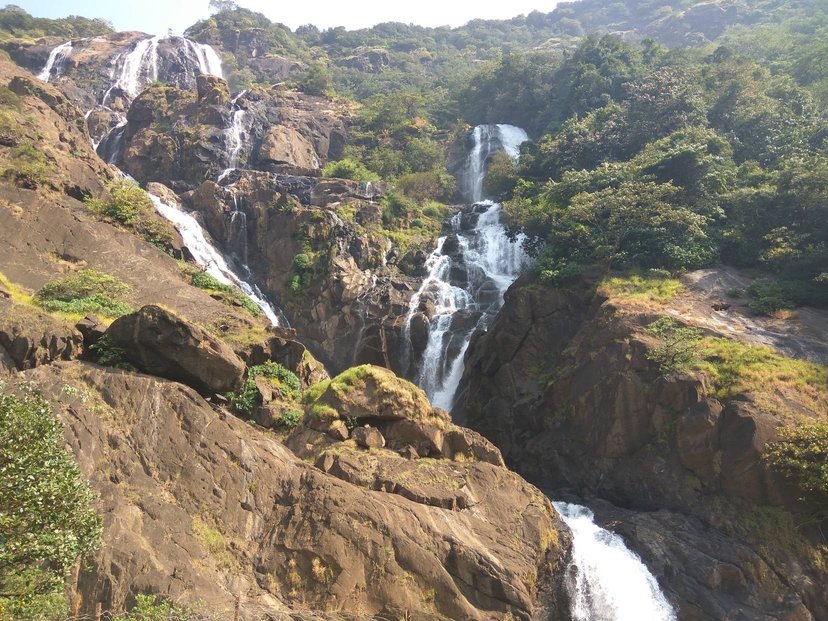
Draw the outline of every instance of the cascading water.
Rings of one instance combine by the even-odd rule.
[[[528,138],[522,129],[506,125],[476,127],[472,135],[474,140],[461,181],[465,198],[474,204],[471,211],[463,210],[451,219],[452,234],[439,239],[436,249],[425,263],[429,274],[418,291],[412,298],[404,332],[410,344],[412,316],[422,309],[424,298],[430,299],[434,309],[429,325],[428,338],[417,382],[427,393],[435,406],[450,409],[463,372],[464,355],[474,330],[487,327],[489,321],[502,306],[504,294],[527,261],[519,242],[509,240],[500,219],[500,206],[490,201],[481,201],[486,167],[489,159],[501,149],[515,159],[519,154],[519,145]],[[578,505],[555,503],[556,508],[573,533],[573,561],[568,583],[573,621],[675,621],[675,615],[653,576],[639,558],[627,548],[619,536],[597,526],[590,511]]]
[[[429,325],[427,346],[424,351],[417,382],[426,392],[435,406],[450,409],[463,372],[463,359],[471,337],[476,329],[485,329],[489,321],[502,306],[504,293],[519,274],[527,260],[520,243],[509,239],[500,221],[500,206],[490,201],[480,202],[487,160],[498,150],[503,150],[515,157],[521,142],[528,138],[522,129],[506,125],[476,127],[473,133],[475,143],[466,162],[464,194],[475,204],[472,214],[461,212],[452,217],[452,236],[440,238],[437,248],[425,263],[429,273],[420,289],[412,298],[404,330],[410,343],[411,321],[425,297],[432,301],[434,309]]]
[[[573,621],[675,621],[676,617],[672,608],[660,590],[656,580],[637,555],[628,549],[621,537],[596,525],[593,513],[584,506],[560,502],[552,502],[555,508],[573,533],[573,543],[571,567],[567,582]]]
[[[117,54],[110,62],[110,73],[111,85],[102,95],[99,105],[113,114],[117,120],[117,125],[96,145],[93,140],[93,146],[107,163],[115,164],[126,127],[126,117],[108,107],[109,99],[112,92],[118,89],[134,98],[149,82],[158,79],[159,66],[158,45],[165,37],[155,36],[138,42],[130,52]],[[231,270],[222,256],[207,240],[203,230],[194,217],[165,202],[157,196],[149,194],[157,211],[177,228],[197,264],[222,283],[239,287],[262,311],[274,326],[286,325],[286,320],[267,300],[258,288],[241,278]],[[188,76],[207,73],[221,77],[221,61],[213,49],[185,38],[180,38],[187,51],[185,67]],[[59,45],[51,51],[47,64],[37,77],[47,82],[54,68],[56,75],[61,75],[61,65],[71,51],[72,41]],[[246,231],[246,215],[239,209],[234,197],[235,209],[231,217],[234,224]],[[246,268],[247,258],[246,237],[245,233],[242,261]],[[237,158],[242,144],[238,144],[232,157]],[[85,114],[86,119],[91,115],[91,110]],[[131,180],[129,176],[123,173],[124,177]]]
[[[222,256],[207,240],[202,228],[194,217],[165,202],[157,196],[149,194],[159,214],[175,225],[196,263],[208,273],[224,284],[238,286],[247,296],[251,298],[268,318],[274,326],[284,325],[284,321],[256,287],[243,280],[231,270]]]
[[[239,166],[240,155],[244,142],[245,122],[246,111],[236,105],[238,100],[248,92],[244,89],[231,100],[231,109],[233,109],[231,117],[231,127],[227,130],[228,154],[227,168],[218,176],[217,182],[221,182],[227,175]]]
[[[72,41],[68,41],[51,50],[48,60],[44,68],[36,77],[45,82],[49,82],[53,68],[55,71],[55,77],[60,77],[62,74],[62,66],[72,49]]]

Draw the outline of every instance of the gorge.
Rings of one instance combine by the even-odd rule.
[[[399,62],[400,47],[339,49],[307,29],[289,46],[290,29],[269,25],[239,7],[223,10],[182,37],[107,32],[0,42],[0,96],[6,102],[0,122],[0,409],[38,397],[58,417],[73,459],[94,492],[102,542],[68,572],[65,618],[93,615],[97,603],[117,616],[151,601],[203,618],[344,618],[650,620],[814,620],[828,615],[818,488],[804,494],[776,458],[796,429],[808,429],[826,416],[825,309],[815,306],[762,314],[755,303],[768,275],[707,259],[708,243],[743,244],[723,221],[760,227],[733,206],[748,199],[752,210],[775,191],[819,193],[807,176],[765,175],[757,195],[729,186],[762,177],[748,158],[722,173],[726,160],[752,144],[739,126],[718,132],[720,99],[698,127],[700,100],[669,62],[587,101],[591,108],[571,114],[531,103],[537,115],[562,115],[539,129],[526,109],[529,90],[515,89],[513,107],[483,84],[518,56],[500,57],[439,105],[392,91],[345,98],[317,85],[321,49],[337,89],[382,84],[384,71],[439,72],[421,51],[416,66]],[[619,72],[628,49],[610,37],[578,44],[576,57],[594,44]],[[566,73],[567,51],[552,78],[536,55],[533,80],[579,80],[586,74]],[[664,138],[642,146],[637,132],[674,121]],[[24,617],[23,609],[0,594],[0,619]],[[774,228],[789,250],[800,238]],[[692,267],[668,269],[667,255]],[[722,51],[706,71],[730,61]]]

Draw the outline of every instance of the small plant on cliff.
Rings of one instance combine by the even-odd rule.
[[[369,170],[360,162],[346,158],[327,164],[322,172],[324,177],[328,177],[346,179],[362,182],[374,181],[378,179],[377,175]]]
[[[268,361],[260,365],[255,365],[249,369],[248,378],[238,391],[226,394],[234,411],[245,416],[251,416],[257,403],[259,395],[254,378],[261,376],[268,378],[281,392],[284,397],[291,400],[298,400],[301,395],[301,383],[297,376],[291,371],[277,362]]]
[[[702,335],[702,331],[696,328],[680,326],[674,319],[667,317],[661,317],[647,327],[647,332],[663,340],[664,344],[651,350],[647,354],[648,359],[658,364],[661,372],[666,374],[680,368],[689,367],[700,360],[700,350]]]
[[[792,479],[803,495],[801,499],[810,507],[817,517],[822,518],[828,517],[828,423],[821,421],[806,422],[794,428],[783,428],[779,433],[779,440],[770,444],[766,458],[774,468],[788,478]]]
[[[147,193],[135,184],[129,181],[123,180],[109,186],[109,193],[106,199],[89,197],[84,200],[84,204],[104,220],[121,226],[133,232],[148,242],[168,253],[172,253],[173,230],[171,224],[161,219],[156,215],[154,206],[150,197]]]
[[[132,308],[122,300],[130,293],[130,287],[120,279],[92,269],[80,270],[77,274],[47,283],[36,294],[34,300],[37,305],[48,311],[61,312],[78,315],[94,313],[113,318],[132,312]]]
[[[233,286],[224,284],[214,277],[206,272],[200,271],[192,273],[191,280],[191,284],[206,291],[223,293],[229,296],[254,316],[260,316],[262,313],[261,309],[245,294],[238,290]]]
[[[96,547],[101,535],[101,521],[92,509],[94,497],[71,454],[64,446],[63,427],[53,416],[49,404],[39,395],[26,391],[19,395],[0,393],[0,521],[0,618],[54,618],[65,613],[62,591],[66,577],[73,566]]]
[[[122,617],[123,621],[167,621],[171,620],[180,621],[186,621],[199,618],[197,611],[181,606],[174,604],[168,599],[163,599],[158,602],[158,596],[154,595],[146,595],[138,594],[136,597],[136,602],[134,606],[126,616]]]

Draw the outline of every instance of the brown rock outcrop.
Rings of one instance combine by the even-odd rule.
[[[120,610],[139,593],[162,593],[181,604],[201,599],[205,611],[225,609],[241,593],[243,619],[287,611],[292,604],[312,609],[336,602],[338,610],[387,615],[410,615],[414,619],[445,618],[480,620],[515,618],[568,619],[569,615],[562,580],[570,542],[568,533],[543,495],[509,471],[486,463],[445,462],[434,465],[407,460],[383,450],[374,468],[366,451],[344,453],[328,462],[327,473],[296,458],[273,438],[211,407],[192,389],[171,382],[75,362],[44,366],[26,374],[52,400],[66,427],[67,439],[100,498],[98,508],[104,519],[103,546],[78,575],[75,587],[82,595],[82,613],[102,601],[106,610]],[[375,491],[345,480],[362,472],[385,482]],[[64,391],[68,383],[85,391],[83,400]],[[503,532],[521,533],[519,537],[502,537]]]
[[[200,390],[217,393],[235,390],[241,385],[245,370],[245,365],[228,346],[198,327],[157,306],[147,305],[136,312],[116,319],[107,330],[105,336],[112,346],[124,349],[127,360],[138,368],[150,374],[179,381]]]
[[[813,543],[793,528],[793,519],[784,526],[769,515],[798,516],[801,508],[786,482],[773,473],[763,458],[768,442],[774,440],[782,418],[759,406],[752,394],[740,394],[723,402],[715,398],[714,377],[692,368],[663,375],[649,354],[662,343],[644,329],[666,310],[621,299],[604,299],[586,282],[565,291],[536,285],[527,276],[508,290],[504,307],[485,333],[470,343],[460,398],[454,416],[492,440],[502,451],[508,465],[545,489],[570,491],[581,496],[602,498],[628,510],[660,512],[652,519],[627,513],[628,527],[623,521],[612,527],[646,550],[646,559],[665,591],[676,599],[680,619],[724,619],[738,612],[749,619],[760,613],[768,618],[821,618],[828,610],[828,600],[814,586],[825,579],[824,569],[814,562]],[[787,404],[789,416],[812,416],[805,402]],[[660,530],[668,524],[684,533],[680,539]],[[768,570],[771,565],[786,568],[780,575]],[[717,542],[714,546],[700,542],[712,538]],[[764,549],[760,559],[752,550]]]

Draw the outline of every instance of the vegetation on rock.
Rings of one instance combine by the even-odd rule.
[[[130,295],[131,287],[117,278],[93,269],[84,269],[73,275],[46,284],[35,294],[34,303],[48,311],[54,311],[82,316],[89,313],[96,313],[112,319],[134,311],[124,300]]]
[[[64,582],[71,568],[97,546],[101,531],[101,521],[92,509],[94,497],[70,452],[64,448],[63,427],[53,416],[48,401],[31,390],[13,394],[5,385],[0,387],[0,442],[0,548],[0,618],[51,618],[66,614],[68,608],[63,600]]]

